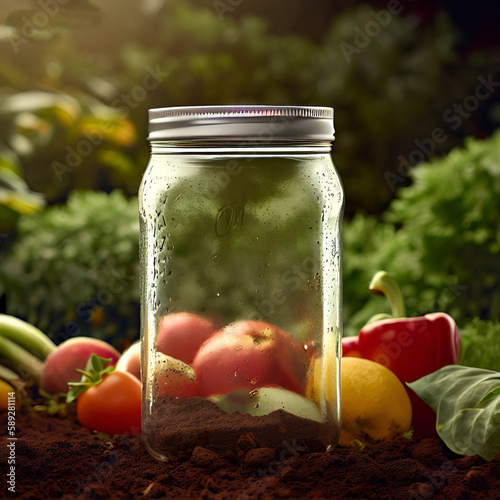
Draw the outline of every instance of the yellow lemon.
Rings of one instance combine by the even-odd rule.
[[[15,389],[9,384],[3,380],[0,379],[0,411],[6,411],[10,405],[9,406],[10,398],[10,394],[15,394]],[[14,404],[17,409],[17,402],[14,398]]]
[[[337,397],[336,377],[337,369],[336,358],[333,356],[327,356],[324,358],[319,357],[312,359],[309,368],[306,389],[306,397],[315,402],[320,408],[322,405],[322,394],[328,404],[337,407],[336,399]]]
[[[392,371],[380,364],[367,359],[352,357],[346,357],[341,359],[341,405],[342,427],[339,442],[341,446],[348,446],[354,440],[358,440],[365,444],[373,443],[385,439],[390,439],[409,430],[412,418],[412,409],[408,395],[403,385]]]

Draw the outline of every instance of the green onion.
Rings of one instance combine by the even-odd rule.
[[[17,373],[25,380],[34,380],[39,385],[41,380],[44,364],[41,360],[36,357],[17,344],[4,337],[0,336],[0,363],[5,366],[13,370]]]
[[[33,355],[43,360],[57,347],[43,332],[34,326],[24,321],[12,316],[0,314],[0,336],[15,343]]]

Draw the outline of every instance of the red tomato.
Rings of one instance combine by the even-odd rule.
[[[303,346],[282,329],[263,321],[240,321],[228,325],[216,333],[201,346],[192,364],[198,380],[200,395],[204,397],[216,394],[224,394],[237,390],[251,390],[266,386],[281,387],[301,394],[305,392],[305,379],[308,363],[307,357]]]
[[[191,364],[200,346],[214,333],[215,329],[213,322],[204,317],[185,312],[165,315],[160,319],[156,344],[156,349],[162,353],[182,361],[187,364]]]
[[[198,383],[193,369],[188,365],[179,360],[163,354],[157,351],[156,362],[156,379],[158,395],[162,397],[167,396],[174,398],[180,398],[198,395]]]
[[[128,372],[114,371],[104,376],[102,382],[95,386],[91,387],[77,397],[77,414],[79,422],[88,429],[111,434],[139,434],[141,429],[141,384],[139,380]]]

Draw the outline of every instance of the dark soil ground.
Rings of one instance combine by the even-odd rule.
[[[324,499],[347,498],[378,499],[500,499],[500,455],[490,463],[478,456],[464,457],[455,455],[436,439],[412,440],[401,438],[362,449],[339,448],[329,453],[308,452],[292,442],[283,447],[275,449],[263,448],[249,434],[241,438],[235,451],[221,455],[201,447],[168,462],[158,462],[148,454],[139,437],[124,437],[90,432],[80,426],[73,415],[64,418],[23,410],[16,415],[16,441],[7,440],[7,414],[0,414],[3,443],[0,450],[3,483],[0,487],[0,498],[47,499],[119,499],[123,498],[222,499]],[[14,494],[8,491],[9,458],[15,458]],[[15,447],[6,447],[14,441]]]

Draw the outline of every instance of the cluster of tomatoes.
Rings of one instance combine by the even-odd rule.
[[[302,395],[306,393],[306,376],[310,361],[307,351],[302,344],[281,328],[263,321],[245,320],[234,322],[220,328],[207,318],[187,312],[164,315],[159,322],[156,342],[155,379],[156,397],[182,398],[192,396],[209,397],[213,395],[221,395],[240,390],[250,391],[264,387],[282,388]],[[77,397],[77,412],[80,423],[87,428],[113,434],[139,433],[141,428],[141,380],[127,371],[117,370],[103,370],[102,377],[93,377],[98,380]]]
[[[303,345],[281,328],[263,321],[248,320],[238,321],[217,329],[210,319],[188,313],[178,313],[164,316],[160,321],[156,345],[157,355],[157,374],[156,378],[158,395],[174,397],[223,395],[236,390],[251,390],[261,387],[279,387],[304,395],[306,374],[309,362]]]

